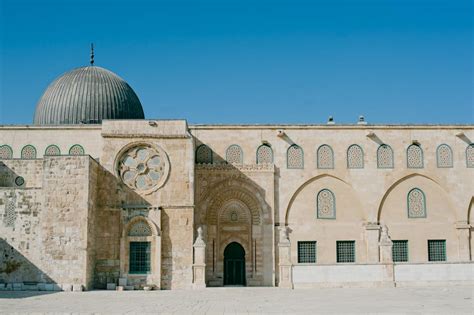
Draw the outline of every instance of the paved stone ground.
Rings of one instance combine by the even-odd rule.
[[[127,291],[123,292],[107,291],[95,291],[79,293],[13,292],[0,292],[0,313],[101,313],[105,314],[130,313],[193,314],[278,313],[292,314],[337,313],[350,313],[359,314],[363,313],[416,314],[474,314],[474,286],[455,286],[453,287],[377,288],[356,288],[308,289],[290,290],[274,288],[212,288],[196,291]]]

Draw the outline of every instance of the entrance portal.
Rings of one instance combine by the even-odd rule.
[[[245,253],[244,249],[240,244],[236,242],[232,242],[225,248],[224,253],[224,285],[246,285],[245,268]]]

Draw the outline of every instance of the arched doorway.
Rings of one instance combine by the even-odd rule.
[[[240,244],[236,242],[232,242],[225,248],[224,253],[224,285],[239,285],[246,286],[245,265],[245,250]]]

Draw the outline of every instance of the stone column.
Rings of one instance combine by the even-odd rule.
[[[202,227],[197,228],[198,235],[195,242],[193,246],[194,250],[193,276],[193,289],[201,289],[206,287],[205,276],[205,266],[206,268],[205,259],[205,251],[206,245],[203,239],[203,231]]]
[[[384,225],[381,230],[380,240],[379,244],[380,250],[380,261],[383,263],[393,263],[392,253],[392,249],[393,243],[390,238],[388,234],[388,229],[386,225]]]
[[[456,226],[458,238],[459,250],[459,261],[470,261],[471,257],[470,248],[470,232],[471,226],[465,221],[459,221],[461,222],[456,222]]]
[[[279,250],[279,288],[293,288],[292,275],[291,250],[291,244],[289,240],[288,233],[288,227],[280,227],[280,238],[278,246]]]
[[[379,237],[380,226],[376,223],[367,223],[366,227],[366,231],[367,253],[367,262],[370,263],[378,263],[379,261],[379,243],[378,245]]]

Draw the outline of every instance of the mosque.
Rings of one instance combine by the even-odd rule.
[[[448,285],[474,283],[473,243],[474,163],[474,125],[372,125],[361,116],[352,124],[337,124],[332,118],[325,124],[301,125],[189,125],[186,120],[146,119],[138,96],[124,80],[109,70],[93,65],[93,58],[91,64],[65,73],[52,82],[40,98],[31,125],[0,125],[0,290],[52,290],[77,291],[97,289],[127,290],[136,289],[196,289],[219,286],[274,286],[286,288],[357,286],[404,286],[436,283]]]

